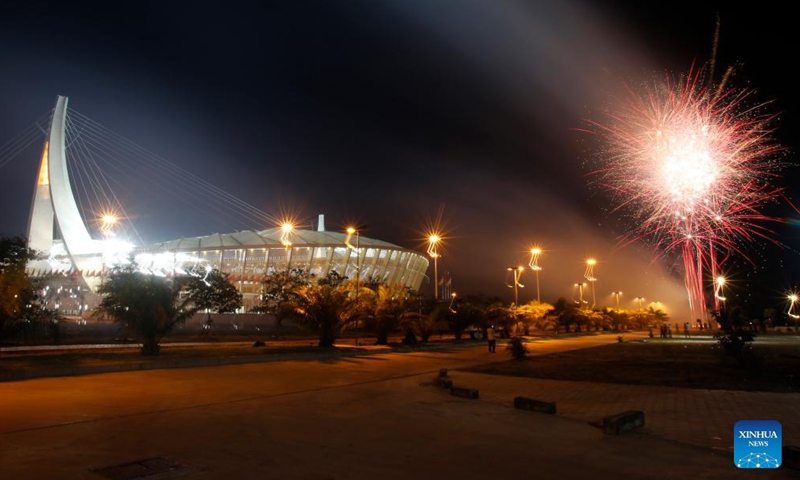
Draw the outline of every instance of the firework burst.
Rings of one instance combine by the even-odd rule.
[[[713,89],[705,82],[701,71],[696,71],[676,82],[669,80],[649,86],[641,92],[629,91],[629,98],[602,123],[591,122],[594,132],[602,134],[607,143],[600,166],[590,175],[597,183],[611,192],[615,210],[627,213],[635,227],[625,239],[629,242],[644,238],[653,241],[661,255],[680,250],[686,273],[685,280],[692,312],[702,314],[706,307],[703,280],[707,270],[714,278],[720,265],[732,254],[746,255],[741,246],[761,238],[772,241],[772,233],[767,224],[776,220],[761,213],[761,207],[777,198],[781,190],[770,184],[782,166],[777,157],[782,148],[771,138],[773,117],[762,113],[766,105],[749,106],[751,91],[720,88]]]

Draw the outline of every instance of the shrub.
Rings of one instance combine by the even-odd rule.
[[[508,343],[506,349],[513,359],[517,360],[521,360],[527,357],[529,352],[526,346],[523,341],[520,337],[512,337]]]
[[[734,307],[729,310],[719,311],[713,313],[721,327],[720,331],[714,335],[718,346],[724,354],[734,358],[738,362],[740,366],[745,366],[753,359],[752,352],[752,344],[755,339],[755,334],[750,330],[745,328],[746,320],[740,308]]]

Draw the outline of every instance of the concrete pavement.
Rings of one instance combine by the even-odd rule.
[[[172,459],[195,469],[187,478],[407,478],[411,475],[422,478],[507,478],[523,476],[537,478],[670,478],[681,474],[692,478],[741,478],[748,472],[736,471],[728,455],[648,431],[613,438],[586,424],[577,413],[554,417],[511,409],[511,397],[541,388],[530,380],[454,372],[456,383],[481,384],[481,401],[457,399],[429,384],[440,367],[455,368],[487,362],[485,346],[465,349],[311,361],[295,361],[176,370],[164,370],[30,380],[0,384],[0,461],[4,478],[102,478],[88,469],[155,457]],[[616,342],[615,335],[538,342],[530,347],[539,353]],[[758,472],[765,478],[790,478],[791,471]],[[582,384],[564,390],[586,389]]]

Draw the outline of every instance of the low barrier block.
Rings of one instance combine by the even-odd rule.
[[[516,409],[520,409],[550,414],[556,414],[557,407],[555,402],[549,402],[523,397],[514,397],[514,406]]]
[[[617,435],[644,426],[645,422],[644,412],[631,410],[615,415],[603,418],[603,429],[606,434],[613,434]]]
[[[462,387],[452,387],[450,391],[451,391],[451,395],[456,396],[472,399],[479,399],[479,392],[477,389],[473,389]]]

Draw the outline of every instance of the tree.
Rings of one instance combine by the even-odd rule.
[[[211,315],[212,310],[218,313],[229,313],[234,312],[242,306],[242,295],[229,279],[229,274],[221,272],[217,269],[213,269],[199,276],[189,276],[185,282],[185,293],[192,302],[197,310],[206,310],[207,314],[206,325],[212,324]]]
[[[431,336],[438,330],[446,328],[446,324],[443,324],[437,321],[432,315],[418,312],[409,312],[404,315],[400,325],[403,330],[407,332],[412,332],[420,337],[420,341],[424,343],[428,342]]]
[[[255,310],[273,315],[275,319],[275,336],[280,336],[283,321],[292,318],[295,314],[295,305],[299,299],[300,289],[311,285],[311,277],[308,272],[302,269],[293,269],[280,271],[266,277],[262,283],[263,291],[262,305]]]
[[[484,331],[489,325],[493,326],[500,336],[506,337],[510,336],[511,332],[515,327],[517,320],[515,314],[517,308],[511,307],[507,307],[503,302],[495,302],[486,307],[484,312],[483,321],[481,326]]]
[[[458,302],[454,313],[447,306],[443,304],[434,311],[436,321],[444,320],[454,334],[456,340],[461,340],[464,331],[467,327],[484,325],[485,319],[485,308],[480,298],[472,297],[468,297]]]
[[[157,355],[160,350],[160,340],[177,325],[184,322],[198,311],[188,296],[182,299],[180,294],[184,281],[171,281],[163,277],[138,272],[133,264],[113,270],[103,284],[99,287],[98,292],[103,298],[95,313],[97,315],[107,315],[130,333],[138,338],[142,345],[141,351],[142,355]]]
[[[291,301],[292,309],[291,319],[317,332],[319,336],[319,346],[327,348],[332,347],[336,340],[345,329],[354,324],[360,314],[356,301],[350,294],[350,290],[343,285],[343,278],[333,270],[328,276],[318,281],[316,285],[309,284],[298,287]]]
[[[545,330],[549,327],[554,327],[552,321],[548,319],[547,314],[555,307],[548,303],[534,300],[526,304],[520,306],[517,310],[517,316],[523,321],[526,335],[531,328],[541,330]]]
[[[624,310],[606,308],[603,313],[608,317],[614,331],[617,331],[629,329],[630,319],[628,312]]]
[[[641,329],[643,329],[649,324],[655,324],[659,325],[667,323],[669,320],[669,316],[663,310],[650,307],[647,312],[646,318],[646,322],[637,326]]]
[[[575,304],[562,297],[555,302],[553,309],[549,314],[558,318],[558,325],[564,327],[566,333],[570,333],[571,325],[578,323],[579,319],[579,309]]]
[[[387,345],[389,334],[397,329],[405,317],[412,313],[411,310],[417,301],[413,291],[407,288],[401,288],[378,284],[368,289],[369,295],[366,305],[370,311],[365,317],[367,326],[376,333],[378,345]]]
[[[36,258],[36,252],[27,247],[27,243],[23,237],[0,237],[0,344],[20,333],[26,334],[35,333],[39,334],[53,331],[59,318],[57,312],[48,309],[42,304],[41,299],[36,293],[37,285],[27,274],[25,270],[28,261]]]

